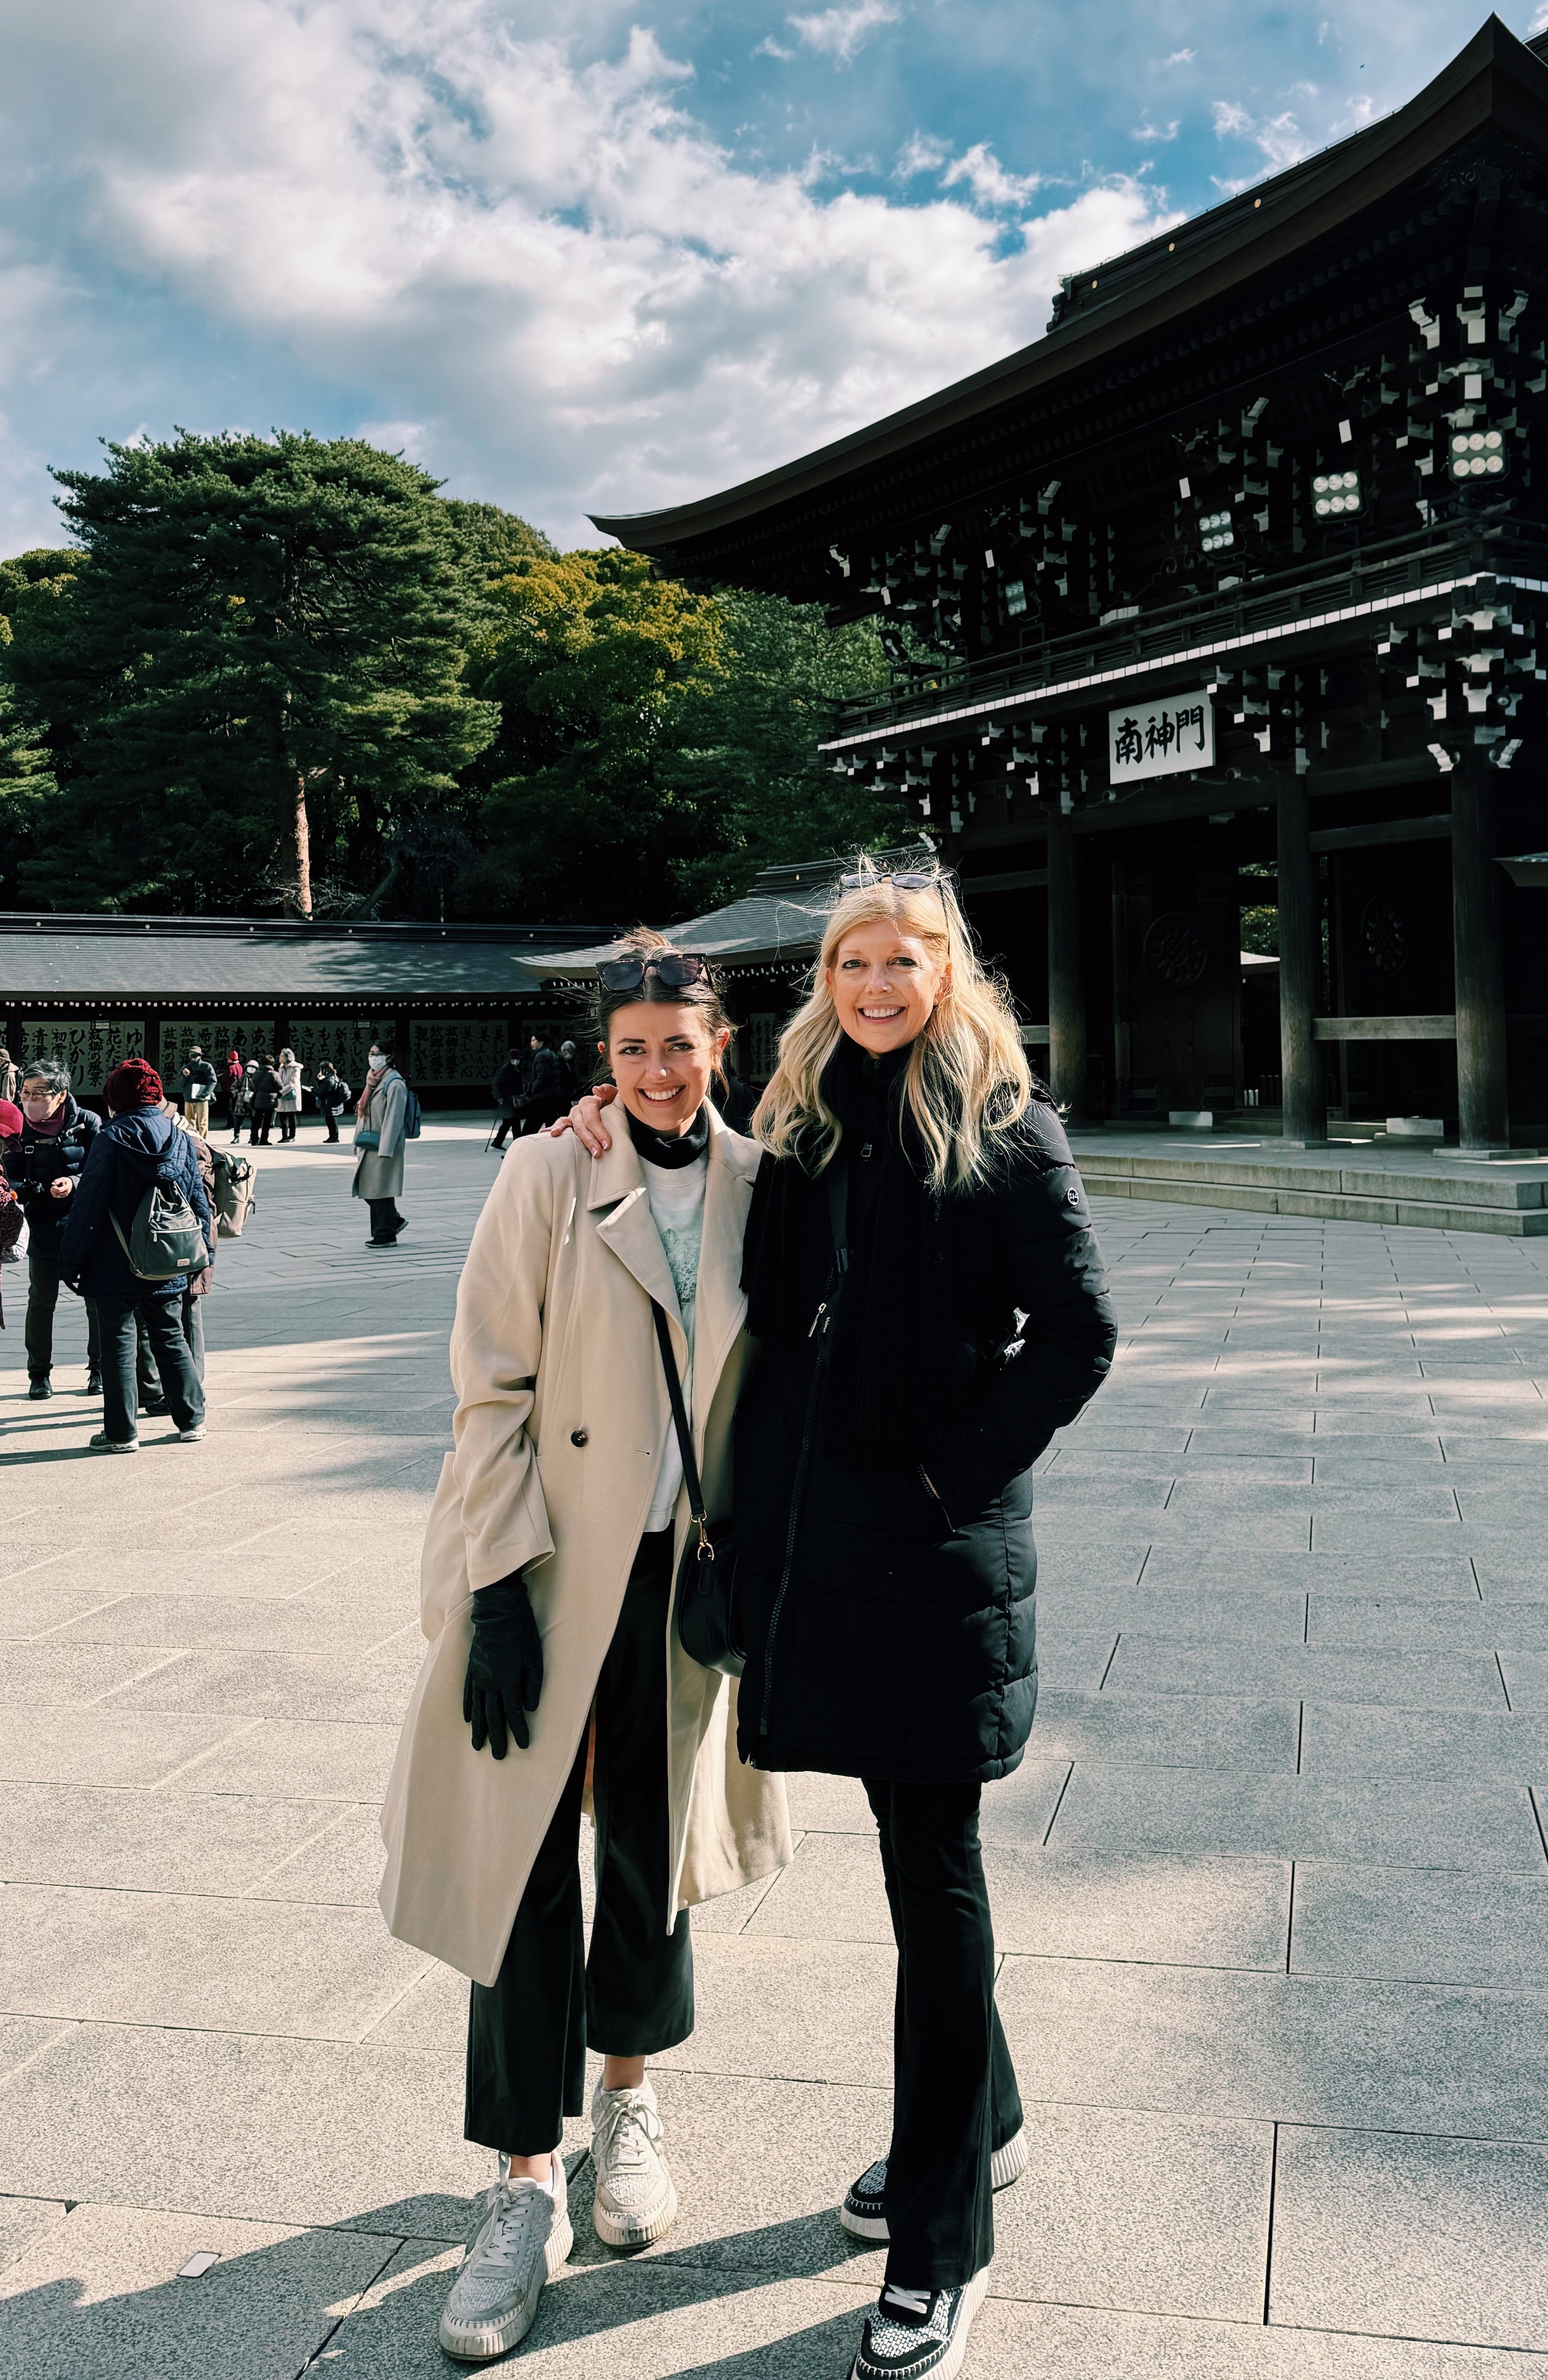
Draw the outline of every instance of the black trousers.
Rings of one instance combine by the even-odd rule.
[[[884,1878],[898,1951],[894,2043],[895,2098],[885,2198],[890,2240],[886,2278],[907,2288],[942,2289],[960,2287],[993,2258],[993,2238],[990,2159],[1021,2128],[1022,2111],[1011,2058],[993,2000],[994,1949],[979,1839],[980,1786],[865,1782],[878,1825]]]
[[[137,1311],[136,1383],[140,1404],[162,1404],[164,1398],[154,1356],[143,1317]],[[202,1298],[190,1290],[184,1291],[179,1309],[183,1332],[200,1382],[205,1378],[205,1345],[202,1315]]]
[[[297,1111],[278,1111],[281,1143],[286,1143],[295,1139],[298,1118]]]
[[[269,1137],[275,1112],[274,1105],[255,1105],[250,1110],[249,1118],[250,1126],[250,1146],[269,1145]]]
[[[665,1688],[665,1633],[671,1579],[671,1530],[642,1536],[596,1689],[594,1782],[596,1902],[589,1956],[585,1953],[578,1847],[588,1746],[585,1735],[523,1894],[498,1980],[492,1987],[472,1984],[468,2044],[465,2135],[513,2155],[539,2156],[558,2144],[564,2119],[583,2111],[586,2047],[622,2058],[658,2054],[689,2037],[694,2023],[693,1966],[688,1912],[678,1912],[669,1928],[665,1905],[670,1852]],[[506,1757],[524,1757],[513,1744]]]
[[[60,1276],[49,1255],[39,1245],[29,1248],[29,1288],[24,1337],[29,1377],[35,1379],[47,1378],[52,1369],[54,1320],[60,1289]],[[100,1369],[101,1353],[97,1318],[91,1302],[87,1300],[88,1365],[91,1372]]]
[[[391,1243],[404,1227],[406,1219],[401,1216],[392,1197],[372,1198],[367,1201],[370,1212],[372,1241]]]
[[[191,1427],[204,1419],[203,1391],[184,1331],[181,1296],[162,1294],[131,1299],[100,1296],[94,1300],[103,1348],[104,1426],[109,1439],[120,1442],[137,1434],[136,1349],[137,1323],[144,1325],[163,1394],[179,1429]]]

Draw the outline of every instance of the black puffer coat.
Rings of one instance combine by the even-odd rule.
[[[1042,1099],[1006,1143],[992,1182],[941,1202],[943,1279],[947,1279],[951,1422],[896,1463],[843,1459],[843,1415],[833,1408],[851,1392],[818,1335],[807,1336],[832,1240],[825,1177],[801,1182],[786,1215],[804,1202],[807,1262],[786,1264],[780,1275],[796,1312],[763,1320],[770,1336],[738,1408],[736,1445],[736,1532],[749,1658],[739,1694],[739,1750],[756,1767],[922,1781],[989,1780],[1013,1770],[1023,1754],[1036,1702],[1031,1465],[1059,1427],[1071,1423],[1108,1372],[1116,1334],[1086,1197],[1054,1109]],[[747,1235],[756,1330],[758,1234],[778,1196],[774,1160],[765,1158]],[[921,1411],[922,1383],[903,1375],[895,1381],[900,1440]],[[920,1309],[923,1285],[903,1279],[896,1293]],[[894,1126],[886,1162],[906,1164]],[[850,1168],[849,1236],[855,1237],[855,1170]],[[941,1328],[935,1314],[920,1323],[920,1342]]]

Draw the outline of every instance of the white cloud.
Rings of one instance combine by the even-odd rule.
[[[902,8],[892,0],[848,0],[848,5],[835,6],[813,15],[791,15],[787,19],[800,40],[810,47],[847,65],[872,32],[901,19]]]
[[[923,173],[935,172],[945,164],[950,156],[949,145],[941,140],[915,131],[899,152],[895,170],[895,178],[907,180]]]
[[[583,511],[647,509],[728,485],[858,427],[1039,336],[1059,276],[1148,237],[1162,223],[1159,200],[1132,179],[1103,181],[1016,228],[974,211],[1024,201],[1037,177],[1009,176],[981,143],[945,169],[950,187],[919,205],[742,167],[682,109],[689,73],[638,28],[587,57],[557,32],[518,39],[502,0],[61,0],[13,18],[0,110],[0,176],[55,175],[60,251],[91,251],[98,291],[39,285],[27,337],[0,343],[0,406],[17,418],[24,371],[49,354],[102,395],[93,427],[119,435],[148,410],[187,419],[175,370],[120,395],[97,292],[113,285],[163,303],[216,344],[235,331],[307,387],[337,390],[356,426],[411,452],[459,493],[491,496],[528,512],[560,539],[590,538]],[[270,404],[242,380],[228,410],[247,416]],[[94,70],[79,72],[90,28]]]
[[[1193,48],[1182,48],[1169,55],[1162,63],[1164,67],[1168,67],[1194,63],[1195,54]]]
[[[1007,173],[986,144],[977,142],[941,174],[942,186],[948,188],[966,182],[978,204],[991,209],[1020,206],[1040,185],[1042,177],[1035,174],[1022,177]]]
[[[1295,115],[1286,110],[1273,117],[1255,117],[1237,102],[1216,101],[1213,112],[1213,128],[1218,138],[1247,140],[1260,151],[1271,174],[1278,173],[1307,155],[1310,144]],[[1259,176],[1219,181],[1219,186],[1230,194],[1248,187]]]
[[[1140,142],[1168,142],[1176,139],[1179,128],[1180,119],[1173,119],[1164,128],[1146,123],[1133,128],[1130,138]]]
[[[1536,9],[1529,28],[1527,38],[1530,39],[1548,29],[1548,0],[1540,0],[1540,4]]]

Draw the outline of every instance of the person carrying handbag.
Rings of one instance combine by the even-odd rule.
[[[351,1196],[368,1202],[371,1226],[368,1245],[377,1249],[393,1246],[408,1226],[397,1208],[396,1199],[403,1185],[408,1087],[396,1066],[392,1050],[373,1042],[369,1054],[366,1082],[357,1103],[356,1166]]]
[[[806,1001],[781,1034],[778,1066],[753,1120],[766,1156],[750,1211],[743,1280],[761,1357],[737,1415],[735,1513],[742,1676],[737,1749],[759,1770],[857,1776],[872,1810],[898,1956],[891,2142],[847,2192],[838,2218],[847,2232],[888,2246],[885,2284],[861,2331],[851,2380],[946,2380],[960,2370],[993,2252],[993,2194],[1025,2173],[1030,2155],[1009,2049],[993,1999],[994,1946],[979,1839],[981,1792],[1021,1762],[1036,1701],[1032,1463],[1107,1377],[1116,1333],[1090,1210],[1056,1110],[1030,1075],[1008,994],[981,966],[949,875],[931,865],[892,874],[863,858],[841,881]],[[594,1149],[606,1144],[598,1107],[583,1101],[573,1124]]]
[[[381,1900],[391,1932],[471,1976],[465,2131],[499,2155],[499,2180],[445,2303],[439,2336],[447,2353],[470,2362],[505,2355],[525,2333],[571,2241],[560,2140],[565,2118],[581,2113],[587,2046],[604,2058],[591,2108],[595,2230],[613,2246],[642,2245],[666,2233],[677,2202],[646,2061],[686,2039],[695,2022],[689,1907],[782,1868],[793,1850],[782,1781],[736,1760],[737,1683],[690,1659],[672,1621],[675,1574],[698,1540],[671,1407],[674,1378],[687,1415],[693,1471],[712,1519],[728,1509],[731,1418],[751,1354],[738,1275],[758,1150],[725,1128],[706,1096],[728,1030],[706,963],[641,929],[602,967],[597,1026],[628,1122],[599,1162],[573,1137],[526,1135],[511,1148],[477,1225],[459,1288],[451,1354],[458,1403],[422,1560],[423,1624],[431,1641],[405,1725],[383,1815],[388,1859]],[[597,1908],[584,1959],[578,1848],[590,1756]]]

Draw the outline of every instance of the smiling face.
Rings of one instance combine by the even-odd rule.
[[[910,1044],[923,1031],[949,978],[944,948],[884,918],[857,925],[843,937],[824,975],[844,1032],[871,1054],[878,1056]]]
[[[630,1113],[660,1132],[679,1135],[691,1125],[709,1092],[714,1063],[729,1038],[725,1027],[713,1032],[701,1009],[662,1002],[638,1002],[617,1010],[609,1020],[607,1043],[598,1045],[609,1060],[620,1099]]]

